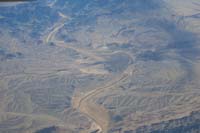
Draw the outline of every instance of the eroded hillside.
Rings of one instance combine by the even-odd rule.
[[[199,82],[200,78],[200,45],[200,17],[199,13],[200,5],[200,0],[106,0],[108,1],[100,0],[44,0],[42,1],[34,1],[29,3],[7,4],[0,5],[0,127],[0,132],[11,133],[49,133],[53,132],[62,133],[155,133],[163,132],[170,133],[182,132],[183,133],[198,132],[200,124],[199,122],[200,100]]]

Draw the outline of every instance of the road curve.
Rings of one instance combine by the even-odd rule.
[[[73,99],[73,107],[81,112],[93,120],[96,124],[97,125],[99,125],[99,132],[105,133],[107,132],[110,120],[108,111],[102,106],[97,104],[94,102],[95,97],[104,91],[108,90],[113,87],[120,83],[121,81],[125,80],[128,76],[128,74],[127,73],[123,73],[116,79],[110,82],[106,85],[102,87],[94,89],[88,92],[82,96],[75,96]]]
[[[93,126],[94,124],[93,130],[98,130],[98,133],[106,133],[108,130],[110,119],[108,111],[101,105],[99,105],[94,102],[95,97],[104,91],[106,91],[115,86],[127,78],[129,74],[128,67],[127,68],[123,73],[122,73],[111,81],[102,87],[94,89],[88,92],[83,95],[74,96],[72,100],[72,107],[78,110],[82,113],[84,114],[93,121]],[[67,48],[71,48],[82,54],[85,54],[97,60],[102,60],[102,58],[96,55],[92,52],[87,50],[83,50],[72,46],[66,46],[64,42],[56,41],[54,37],[61,27],[62,28],[64,25],[64,21],[62,21],[62,23],[54,27],[52,31],[50,32],[45,40],[46,43],[48,44],[50,41],[55,43],[55,45],[60,47]]]

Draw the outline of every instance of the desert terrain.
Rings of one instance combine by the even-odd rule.
[[[0,5],[0,133],[196,133],[200,132],[200,35],[200,0],[79,0],[49,0],[37,1],[7,4]]]

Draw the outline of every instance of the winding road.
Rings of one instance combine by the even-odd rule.
[[[108,129],[109,124],[110,120],[108,111],[101,105],[95,103],[95,99],[97,95],[101,94],[102,92],[107,91],[111,88],[116,86],[117,85],[122,81],[126,79],[128,76],[128,74],[126,73],[124,73],[120,75],[115,79],[111,81],[102,87],[98,88],[96,88],[84,94],[83,96],[79,95],[74,97],[73,102],[73,107],[77,109],[81,112],[88,116],[90,118],[95,122],[97,126],[95,127],[99,127],[99,132],[101,132],[106,133],[106,132]]]
[[[75,94],[72,100],[72,104],[73,108],[78,110],[92,120],[92,125],[90,131],[82,131],[85,133],[96,131],[96,133],[105,133],[108,131],[110,120],[109,113],[103,106],[96,103],[95,104],[95,99],[97,96],[105,91],[107,91],[113,87],[114,87],[121,83],[121,81],[122,81],[128,78],[130,72],[133,72],[128,69],[130,67],[126,67],[128,68],[121,73],[114,77],[117,77],[115,78],[102,87],[96,88],[84,94]],[[57,24],[53,29],[48,35],[45,40],[45,41],[47,45],[50,41],[51,42],[55,43],[56,46],[64,48],[70,48],[77,51],[77,52],[88,56],[96,60],[103,60],[103,58],[97,55],[92,51],[87,49],[82,49],[71,46],[65,44],[65,42],[55,40],[55,36],[58,31],[64,26],[65,21],[61,20],[62,23]],[[131,59],[133,59],[132,56]]]

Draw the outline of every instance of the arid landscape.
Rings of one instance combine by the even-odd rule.
[[[16,3],[0,3],[0,133],[200,133],[200,12],[200,0],[40,0]]]

